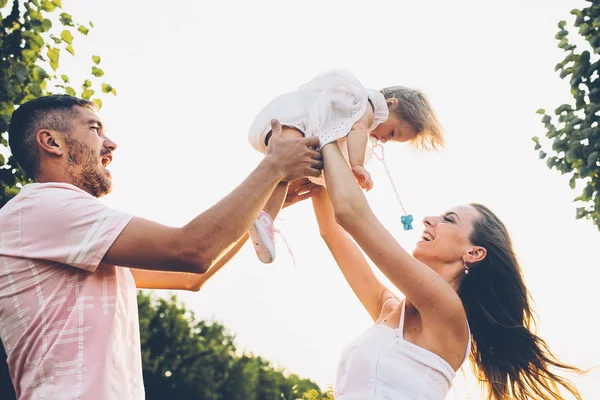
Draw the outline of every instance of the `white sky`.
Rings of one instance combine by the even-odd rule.
[[[537,108],[552,109],[570,100],[568,82],[559,79],[553,68],[564,56],[554,39],[559,19],[573,20],[568,11],[588,3],[581,1],[547,0],[507,0],[500,2],[426,0],[316,1],[194,1],[160,2],[107,0],[93,3],[68,0],[62,5],[78,21],[93,21],[96,27],[87,38],[75,36],[76,59],[65,54],[62,61],[71,76],[85,76],[91,54],[101,54],[106,81],[116,86],[118,97],[105,96],[101,113],[111,136],[119,145],[112,168],[116,188],[105,200],[110,206],[170,225],[181,226],[234,189],[262,158],[247,142],[247,129],[255,114],[268,100],[305,82],[321,71],[340,67],[350,69],[369,88],[405,84],[425,91],[445,128],[449,146],[439,155],[418,155],[404,145],[388,145],[385,153],[402,196],[417,220],[458,204],[475,201],[489,205],[508,225],[541,321],[540,332],[561,359],[587,369],[600,363],[600,335],[598,281],[600,277],[599,246],[600,234],[589,221],[575,220],[575,192],[568,189],[568,178],[548,169],[533,150],[532,136],[545,136]],[[323,387],[334,382],[338,357],[343,348],[372,323],[350,290],[319,236],[310,200],[283,211],[278,225],[290,243],[299,267],[296,271],[281,239],[278,243],[278,260],[267,267],[258,261],[250,244],[198,293],[183,293],[179,296],[200,318],[215,318],[236,334],[238,347],[259,354],[290,371],[317,381]],[[404,233],[399,222],[400,211],[381,165],[375,160],[368,165],[376,184],[367,197],[379,218],[407,249],[412,249],[422,229]],[[458,376],[449,399],[480,398],[469,374]],[[600,398],[600,370],[576,380],[585,399]]]

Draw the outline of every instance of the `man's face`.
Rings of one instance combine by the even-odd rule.
[[[118,147],[105,134],[101,120],[95,112],[83,107],[75,107],[77,115],[71,122],[71,133],[65,135],[65,142],[67,146],[67,171],[75,185],[96,197],[101,197],[109,193],[112,188],[112,177],[106,167],[112,160],[112,152]]]

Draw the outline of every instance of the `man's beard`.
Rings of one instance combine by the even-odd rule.
[[[111,180],[100,166],[99,157],[94,151],[78,140],[67,136],[65,140],[69,150],[68,154],[67,173],[70,177],[74,185],[98,198],[110,193],[112,186]]]

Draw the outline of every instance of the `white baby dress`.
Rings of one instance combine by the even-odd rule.
[[[310,81],[300,86],[298,90],[280,95],[267,104],[256,116],[249,129],[249,140],[253,147],[259,151],[264,153],[266,149],[266,138],[271,129],[270,123],[271,119],[277,119],[284,126],[296,128],[307,137],[317,136],[320,140],[319,150],[326,144],[345,138],[350,131],[353,125],[365,112],[370,100],[374,109],[374,123],[368,128],[369,132],[388,118],[388,109],[384,96],[377,90],[364,88],[355,76],[345,69],[338,69],[325,72],[318,75]],[[340,147],[347,160],[347,149],[345,141],[340,141]],[[314,183],[324,184],[323,177],[312,179]],[[371,157],[371,153],[367,150],[366,163]]]

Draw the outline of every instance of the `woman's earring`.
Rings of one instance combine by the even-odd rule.
[[[463,260],[464,268],[465,270],[465,274],[469,274],[469,266],[467,266],[466,260]]]

